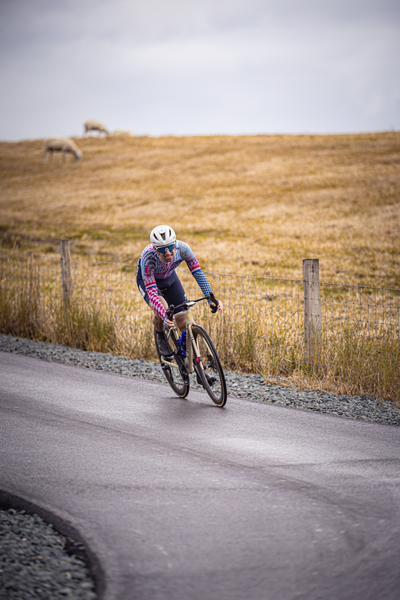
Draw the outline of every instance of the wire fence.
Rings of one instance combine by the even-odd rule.
[[[237,275],[205,272],[216,296],[224,302],[224,313],[212,316],[205,302],[196,306],[194,317],[207,328],[214,340],[225,367],[287,375],[299,369],[306,373],[348,381],[358,389],[377,379],[397,397],[399,386],[400,348],[400,290],[322,282],[306,291],[307,281],[303,280]],[[41,339],[104,351],[112,351],[132,357],[155,358],[151,313],[136,287],[136,265],[100,262],[73,256],[70,260],[70,281],[67,287],[62,268],[64,258],[53,254],[40,255],[0,249],[1,332],[24,334]],[[181,266],[178,273],[189,298],[196,298],[202,295],[190,272]],[[307,294],[311,291],[318,314],[311,314],[311,336],[307,341]],[[69,310],[71,316],[68,324],[65,315]]]

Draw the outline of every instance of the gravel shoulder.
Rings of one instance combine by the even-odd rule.
[[[78,531],[46,510],[0,490],[0,600],[62,600],[66,598],[73,598],[79,600],[95,600],[104,588],[102,568],[97,559],[85,546]]]
[[[84,546],[80,545],[58,532],[38,515],[12,508],[3,511],[0,503],[0,600],[19,600],[73,598],[88,600],[96,598],[94,583],[85,560]],[[298,409],[316,411],[364,421],[400,426],[400,409],[390,402],[366,396],[348,396],[312,391],[302,391],[280,385],[278,378],[276,384],[266,384],[263,377],[256,374],[248,376],[227,371],[226,375],[228,395],[259,402],[266,402]],[[49,344],[0,334],[0,351],[23,354],[45,360],[116,373],[128,377],[137,377],[167,384],[159,364],[141,359],[134,360],[96,352],[87,352],[60,345]],[[195,379],[191,377],[191,387],[200,389]]]
[[[81,600],[93,600],[97,597],[94,589],[94,585],[84,561],[79,557],[69,554],[67,549],[71,544],[70,540],[53,529],[52,525],[46,523],[37,515],[32,515],[13,509],[0,510],[0,600],[27,599],[34,599],[39,598],[56,600],[71,597]]]

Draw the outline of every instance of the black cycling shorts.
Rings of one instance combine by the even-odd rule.
[[[163,296],[169,305],[173,304],[176,306],[187,300],[186,295],[183,287],[175,271],[174,271],[165,279],[156,279],[156,282],[159,296]],[[140,292],[146,303],[150,306],[148,293],[146,291],[139,262],[137,274],[137,284]],[[183,308],[179,308],[173,313],[180,312]]]

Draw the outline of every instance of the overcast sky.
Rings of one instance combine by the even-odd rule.
[[[84,121],[89,118],[102,119],[111,130],[118,128],[131,130],[135,134],[161,135],[275,133],[329,133],[383,131],[400,128],[400,0],[0,0],[0,140],[15,140],[60,135],[82,135]]]

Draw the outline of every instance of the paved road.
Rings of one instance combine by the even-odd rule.
[[[76,526],[101,561],[106,574],[106,600],[215,600],[358,600],[398,600],[400,596],[400,428],[367,423],[230,398],[225,409],[214,408],[205,393],[191,392],[187,401],[176,398],[165,385],[0,352],[0,488],[30,500]]]

